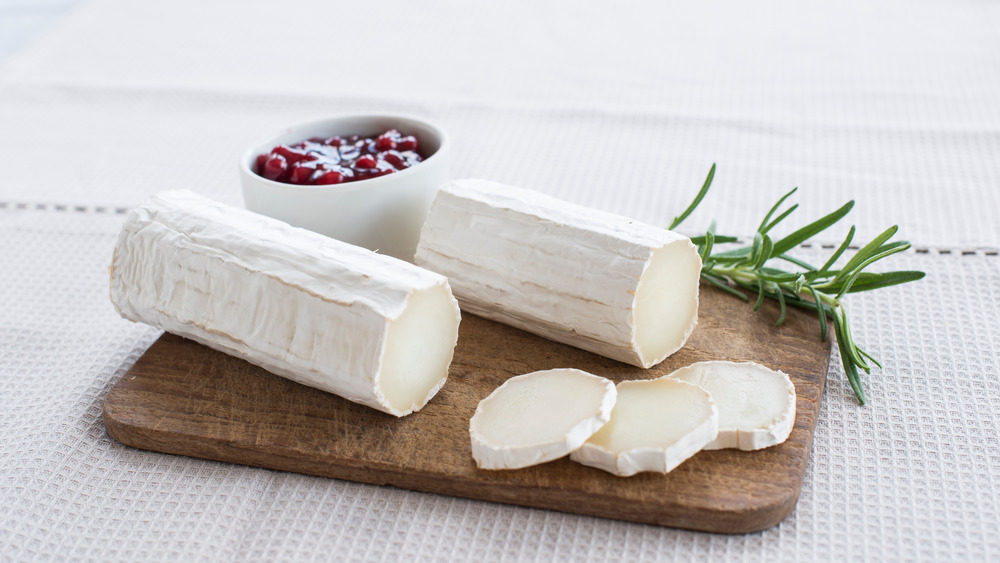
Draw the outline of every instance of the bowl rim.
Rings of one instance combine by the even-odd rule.
[[[240,174],[252,180],[260,186],[273,190],[292,192],[308,192],[313,193],[336,192],[343,193],[369,189],[376,189],[380,186],[407,178],[420,166],[431,161],[436,162],[445,158],[444,154],[450,143],[449,137],[443,128],[436,123],[421,117],[405,114],[377,113],[360,113],[358,114],[339,114],[297,123],[284,128],[268,136],[259,138],[245,149],[238,163]],[[326,185],[302,185],[279,182],[261,176],[251,169],[250,164],[263,147],[274,146],[275,140],[299,129],[318,126],[328,123],[332,125],[345,120],[370,121],[410,122],[431,131],[438,141],[438,148],[418,164],[391,174],[352,182]]]

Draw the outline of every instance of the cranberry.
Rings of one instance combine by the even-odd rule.
[[[404,135],[394,128],[375,136],[348,135],[350,136],[314,137],[295,144],[277,146],[268,153],[257,156],[255,160],[255,171],[266,178],[280,182],[304,185],[327,185],[366,179],[393,173],[421,162],[423,157],[418,153],[419,141],[412,135]]]
[[[399,132],[395,130],[389,130],[378,137],[375,143],[375,149],[378,151],[386,151],[395,149],[399,136]]]
[[[330,170],[318,176],[315,181],[315,185],[321,185],[338,184],[344,182],[345,178],[341,172],[334,170]]]
[[[296,164],[292,168],[289,181],[294,184],[308,184],[313,175],[316,171],[316,168],[307,165]]]
[[[278,154],[282,156],[291,164],[309,159],[307,153],[298,146],[294,148],[284,145],[280,145],[273,150],[272,149],[272,154]]]
[[[398,151],[394,150],[390,150],[385,152],[382,156],[385,162],[390,164],[397,169],[401,169],[405,168],[409,166],[406,162],[403,157]]]
[[[411,135],[402,138],[397,144],[396,148],[401,151],[414,151],[418,150],[418,143],[417,138]]]
[[[369,154],[367,154],[358,158],[355,163],[355,168],[367,169],[371,169],[377,167],[377,163],[376,158]]]
[[[279,155],[271,155],[267,160],[264,166],[263,173],[264,177],[272,180],[276,180],[284,174],[288,167],[288,163],[284,157]]]

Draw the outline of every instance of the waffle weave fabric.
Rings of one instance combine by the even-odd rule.
[[[484,7],[441,1],[380,3],[378,19],[366,19],[365,7],[296,0],[280,5],[287,14],[311,14],[309,19],[267,16],[274,3],[182,0],[166,3],[101,0],[83,3],[46,36],[0,66],[0,552],[0,560],[375,561],[609,561],[998,560],[1000,551],[1000,254],[1000,6],[982,2],[832,2],[807,7],[793,2],[640,3],[506,2]],[[502,505],[165,455],[128,448],[108,438],[101,421],[102,398],[160,333],[117,317],[108,299],[107,267],[124,212],[156,191],[183,187],[234,205],[242,204],[235,163],[244,146],[284,126],[320,116],[371,111],[415,114],[439,122],[454,139],[452,177],[476,176],[534,188],[567,200],[666,225],[692,198],[713,161],[719,166],[714,189],[685,226],[693,233],[716,220],[724,233],[750,234],[772,202],[795,185],[799,222],[857,200],[851,219],[864,239],[895,223],[916,249],[890,259],[892,268],[925,270],[925,280],[848,299],[856,338],[886,367],[865,378],[870,405],[857,407],[834,351],[806,478],[796,510],[780,525],[753,535],[721,536]],[[817,246],[797,249],[800,257],[820,262],[826,250]],[[360,22],[327,28],[319,22]]]

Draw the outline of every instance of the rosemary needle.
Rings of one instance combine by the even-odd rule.
[[[796,192],[797,188],[783,195],[770,209],[761,222],[750,245],[721,251],[716,250],[718,245],[738,242],[737,237],[717,235],[714,222],[704,234],[691,239],[698,247],[703,263],[701,276],[704,281],[746,301],[751,300],[747,293],[756,294],[754,310],[759,309],[765,297],[777,301],[781,309],[776,323],[779,327],[785,319],[787,305],[815,311],[819,321],[821,338],[826,340],[828,320],[832,320],[836,339],[847,378],[859,403],[864,406],[866,399],[859,372],[871,373],[869,361],[881,368],[879,363],[859,347],[854,340],[843,299],[847,294],[873,290],[918,280],[926,275],[920,271],[895,271],[876,273],[864,271],[870,265],[891,255],[907,250],[911,245],[905,241],[889,242],[899,228],[895,226],[888,228],[855,253],[842,268],[834,269],[836,263],[850,246],[856,231],[852,225],[845,239],[821,267],[817,268],[787,253],[837,223],[850,212],[855,202],[850,201],[838,209],[781,238],[772,237],[771,231],[798,208],[797,203],[781,211],[787,199]],[[701,189],[686,210],[672,221],[669,228],[674,229],[689,216],[703,199],[711,186],[717,166],[713,164]],[[791,264],[795,269],[780,269],[772,264],[777,260]]]

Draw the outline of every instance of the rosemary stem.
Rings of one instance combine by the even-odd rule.
[[[717,251],[718,244],[737,242],[737,237],[717,235],[714,221],[704,236],[693,237],[703,261],[702,279],[744,300],[757,299],[753,309],[757,311],[765,298],[776,300],[782,310],[776,324],[781,324],[785,317],[786,305],[792,305],[816,312],[821,325],[820,330],[821,338],[826,339],[828,331],[827,325],[831,320],[847,378],[860,404],[866,402],[858,368],[871,373],[865,357],[881,368],[876,360],[858,347],[854,341],[847,312],[842,303],[847,294],[892,286],[922,279],[925,273],[917,271],[900,271],[873,273],[863,271],[869,265],[888,256],[908,249],[910,245],[906,241],[888,242],[899,228],[893,225],[855,253],[840,270],[831,270],[852,243],[855,232],[853,225],[840,247],[818,269],[786,253],[830,227],[848,214],[854,205],[853,201],[781,238],[773,238],[769,232],[798,208],[796,204],[781,212],[781,207],[796,190],[792,190],[778,200],[760,223],[751,245],[727,251]],[[714,177],[716,168],[713,164],[704,184],[692,204],[672,222],[669,228],[674,230],[693,211],[706,195]],[[803,269],[798,272],[790,272],[767,265],[773,259],[782,259]]]

